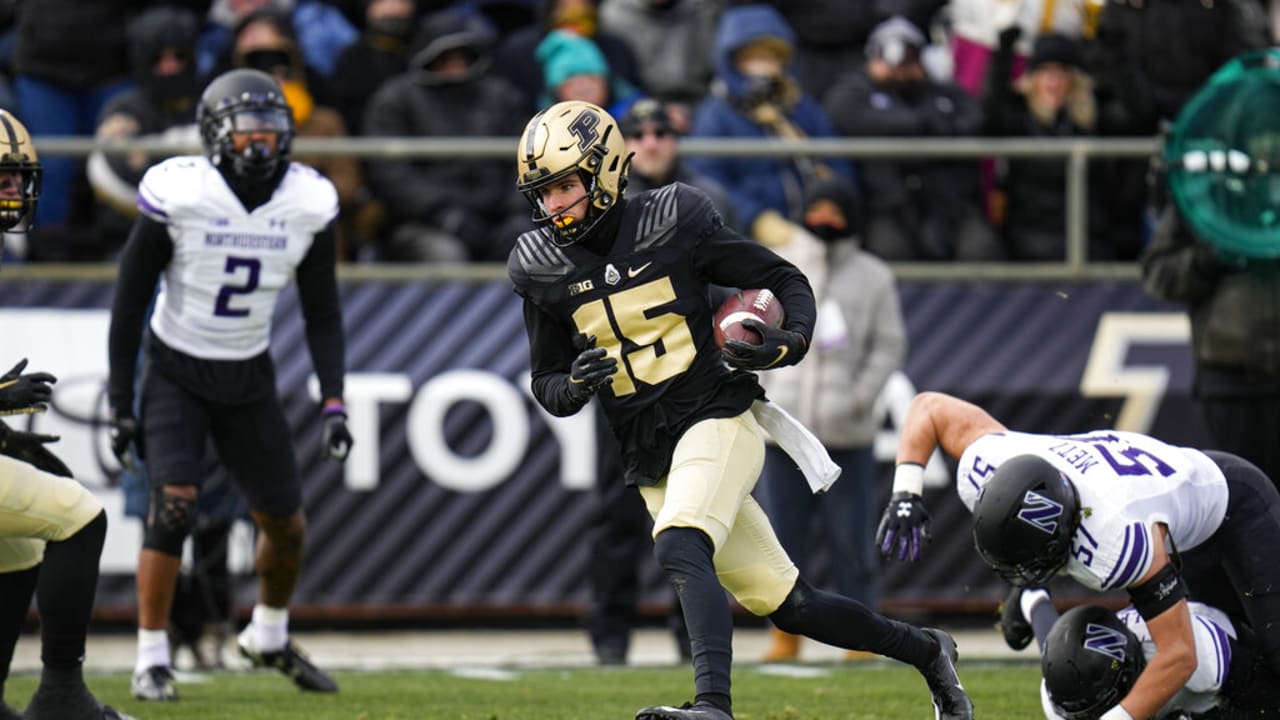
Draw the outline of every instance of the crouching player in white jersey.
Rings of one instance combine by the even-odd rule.
[[[1044,588],[1016,589],[1008,601],[1015,607],[1005,615],[1006,623],[1013,613],[1019,631],[1037,640],[1042,657],[1041,703],[1047,720],[1081,720],[1098,717],[1128,692],[1157,649],[1142,615],[1131,605],[1114,612],[1098,605],[1081,605],[1059,614]],[[1252,632],[1245,624],[1239,627],[1221,610],[1198,602],[1189,602],[1197,664],[1192,677],[1155,715],[1168,719],[1194,717],[1202,720],[1252,717],[1280,705],[1280,688],[1276,676],[1257,664]]]
[[[128,716],[100,704],[84,684],[82,672],[88,628],[96,591],[100,555],[105,539],[107,519],[99,500],[72,477],[68,467],[45,446],[58,437],[20,431],[0,421],[0,720],[128,720]],[[0,110],[0,252],[5,232],[25,230],[34,214],[40,191],[41,165],[27,129],[9,112]],[[21,630],[35,594],[40,618],[43,668],[40,683],[22,716],[4,701],[4,686]],[[24,373],[25,359],[0,377],[0,416],[24,416],[46,410],[56,378],[48,373]]]
[[[1247,622],[1255,629],[1260,663],[1280,676],[1280,527],[1280,493],[1259,469],[1236,455],[1171,446],[1147,435],[1110,430],[1061,436],[1011,432],[976,405],[939,393],[922,393],[912,401],[901,433],[893,493],[877,534],[882,553],[917,558],[928,535],[929,518],[921,500],[923,466],[936,447],[959,460],[956,485],[961,501],[974,512],[974,540],[981,557],[1011,584],[1027,587],[1042,585],[1061,571],[1091,590],[1125,589],[1148,628],[1157,650],[1128,692],[1098,717],[1102,720],[1128,720],[1154,717],[1191,678],[1197,669],[1196,647],[1188,598],[1203,601]]]
[[[335,274],[334,222],[339,206],[334,186],[314,169],[288,161],[294,123],[280,87],[268,74],[252,70],[233,70],[211,81],[199,102],[197,118],[207,156],[174,157],[149,169],[139,186],[139,217],[122,252],[109,341],[110,362],[109,399],[114,415],[113,448],[124,463],[137,454],[147,461],[154,490],[138,565],[139,635],[132,694],[144,700],[176,700],[166,628],[172,605],[183,543],[193,527],[207,435],[247,500],[260,533],[256,558],[260,593],[250,623],[238,638],[240,651],[256,665],[279,668],[303,690],[333,692],[335,682],[303,656],[287,635],[288,605],[300,573],[304,530],[301,487],[290,431],[275,392],[275,371],[268,349],[272,316],[280,291],[295,274],[305,322],[307,343],[323,396],[323,449],[331,459],[344,460],[352,443],[342,402],[345,342]],[[158,280],[162,281],[147,336],[138,418],[132,416],[135,370],[147,307]]]

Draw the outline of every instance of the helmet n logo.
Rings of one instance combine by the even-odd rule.
[[[1053,535],[1057,529],[1059,521],[1063,513],[1063,506],[1059,503],[1034,491],[1027,491],[1024,496],[1022,506],[1017,515],[1018,519],[1048,534]]]
[[[568,130],[577,138],[577,145],[584,152],[590,149],[600,137],[597,128],[600,122],[600,117],[595,113],[585,109],[575,117],[568,126]]]
[[[1084,649],[1109,657],[1118,662],[1123,663],[1126,657],[1127,637],[1119,631],[1112,628],[1096,624],[1090,623],[1086,625],[1083,645]]]

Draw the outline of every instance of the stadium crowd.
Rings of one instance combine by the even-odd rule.
[[[0,106],[9,109],[37,136],[139,137],[164,134],[193,140],[195,101],[209,78],[236,66],[267,70],[284,86],[300,137],[514,137],[529,114],[562,99],[588,99],[621,118],[634,101],[649,96],[667,103],[672,131],[684,137],[765,137],[1153,136],[1215,68],[1242,50],[1275,42],[1268,0],[1130,2],[1126,0],[922,0],[742,2],[733,0],[67,0],[0,1]],[[1065,165],[1060,159],[908,160],[688,158],[689,167],[726,192],[735,224],[759,241],[771,245],[800,223],[805,189],[834,175],[854,179],[866,211],[860,231],[865,247],[885,260],[1053,260],[1065,257]],[[500,261],[530,222],[505,160],[325,157],[299,157],[333,180],[340,197],[339,254],[344,261]],[[16,236],[5,246],[10,261],[102,261],[116,259],[132,219],[137,182],[158,156],[98,154],[88,158],[46,156],[43,195],[30,239]],[[1134,261],[1149,234],[1145,161],[1099,160],[1089,169],[1089,258]]]

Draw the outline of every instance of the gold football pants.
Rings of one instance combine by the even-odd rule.
[[[764,617],[778,609],[798,579],[798,569],[778,541],[764,511],[750,495],[761,473],[764,454],[763,434],[750,410],[736,417],[704,420],[689,428],[679,440],[673,454],[672,465],[664,481],[655,486],[639,488],[654,521],[653,537],[669,527],[690,527],[704,531],[711,539],[715,547],[714,566],[721,584],[751,613]]]
[[[0,573],[15,572],[35,566],[41,562],[45,541],[62,541],[73,535],[95,518],[102,510],[102,505],[91,491],[73,479],[52,475],[23,462],[0,455]]]

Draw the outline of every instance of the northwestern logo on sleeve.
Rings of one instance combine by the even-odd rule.
[[[1034,491],[1027,491],[1023,499],[1023,504],[1017,515],[1018,519],[1052,536],[1057,529],[1059,520],[1063,513],[1063,505]]]
[[[205,233],[205,247],[226,247],[271,250],[285,250],[287,246],[287,237],[282,235],[261,235],[241,233]]]
[[[1111,658],[1116,661],[1122,663],[1126,657],[1125,649],[1127,644],[1127,639],[1124,634],[1112,628],[1100,625],[1089,623],[1086,627],[1083,647],[1087,650],[1095,652]]]

